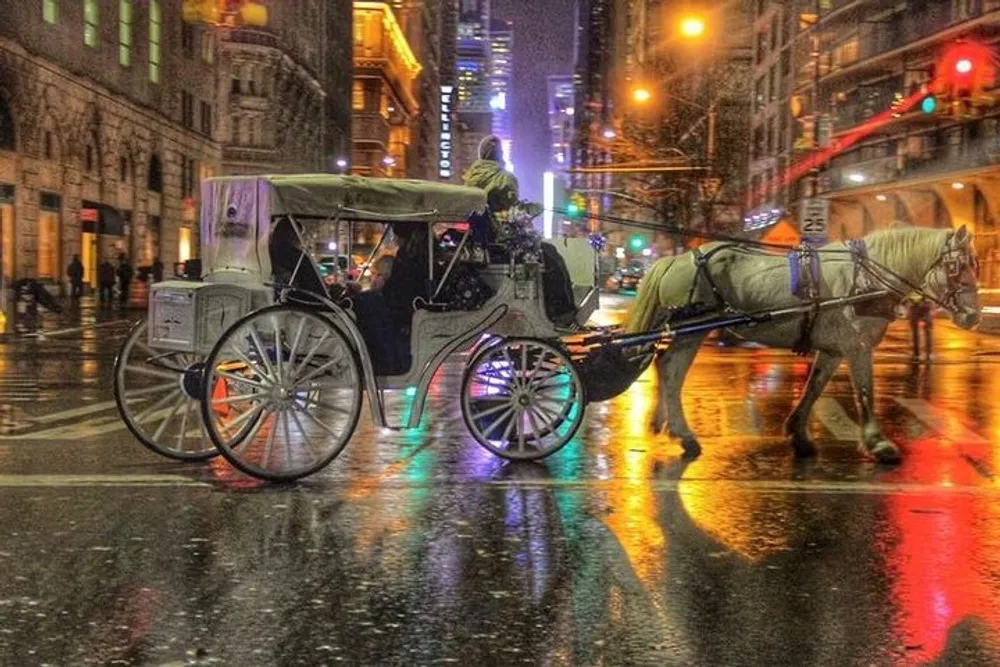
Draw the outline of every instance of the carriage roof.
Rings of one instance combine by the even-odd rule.
[[[288,215],[303,222],[335,219],[380,222],[407,221],[433,223],[466,221],[471,214],[486,210],[486,193],[480,189],[426,181],[370,178],[325,174],[213,177],[202,182],[201,223],[202,258],[205,272],[246,273],[263,276],[271,275],[267,247],[274,218]]]
[[[274,175],[209,178],[206,183],[210,188],[212,183],[244,184],[269,189],[270,215],[275,216],[288,215],[303,219],[316,218],[327,219],[337,216],[343,219],[390,222],[396,220],[426,221],[430,223],[464,221],[471,213],[484,211],[486,207],[486,193],[480,189],[428,181],[374,178],[326,174],[280,174]]]

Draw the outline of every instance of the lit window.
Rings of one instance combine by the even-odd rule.
[[[132,32],[132,0],[119,0],[119,61],[122,66],[130,66],[131,62]]]
[[[200,44],[201,48],[201,57],[204,62],[210,64],[214,63],[214,44],[215,46],[214,36],[210,33],[202,31]]]
[[[159,0],[150,0],[149,48],[149,80],[155,83],[160,83],[161,45],[161,40],[162,20],[160,4]]]
[[[363,111],[365,108],[365,94],[363,82],[359,80],[355,80],[353,83],[352,94],[352,110],[357,111]]]
[[[57,22],[58,16],[58,0],[43,0],[43,18],[45,22],[53,24]]]
[[[86,45],[91,47],[96,48],[98,44],[99,26],[99,8],[97,0],[85,0],[84,5],[84,40]]]

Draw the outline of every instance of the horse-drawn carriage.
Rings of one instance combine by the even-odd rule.
[[[871,258],[858,247],[837,244],[815,258],[814,295],[803,299],[780,288],[783,256],[759,257],[740,244],[718,245],[683,262],[663,259],[648,276],[626,329],[581,328],[598,306],[598,276],[576,289],[576,326],[572,332],[557,327],[546,311],[542,253],[532,251],[533,234],[514,235],[505,247],[481,228],[491,223],[481,190],[434,183],[321,175],[212,178],[202,185],[202,279],[154,284],[147,318],[131,331],[115,363],[114,390],[120,412],[132,433],[151,450],[179,460],[202,460],[220,453],[244,473],[272,481],[294,480],[322,469],[342,451],[357,427],[365,397],[375,426],[387,428],[386,391],[408,391],[414,398],[403,428],[417,428],[433,376],[450,355],[469,350],[458,397],[463,418],[474,439],[495,454],[509,459],[538,459],[557,452],[571,440],[581,425],[587,403],[619,396],[647,368],[658,345],[668,344],[655,425],[661,427],[670,403],[671,429],[691,455],[700,450],[679,406],[680,384],[704,333],[713,329],[757,325],[755,338],[772,345],[819,350],[818,365],[824,368],[793,417],[793,441],[799,453],[810,453],[805,424],[813,401],[844,356],[861,383],[867,450],[888,461],[899,455],[882,437],[871,411],[870,357],[888,322],[882,315],[856,312],[853,305],[916,291],[944,305],[963,327],[978,320],[974,281],[975,254],[964,228],[953,235],[940,230],[887,233],[873,240]],[[399,246],[391,273],[381,288],[353,293],[334,280],[330,290],[309,252],[319,237],[351,240],[357,223],[383,229],[368,258],[371,265],[390,231]]]
[[[148,317],[129,334],[115,365],[115,396],[122,416],[132,433],[155,452],[182,460],[202,460],[220,453],[242,471],[267,480],[292,480],[318,471],[339,454],[356,428],[366,395],[374,424],[387,428],[385,391],[409,390],[414,401],[403,428],[418,426],[430,383],[439,366],[452,354],[472,348],[462,382],[460,405],[465,422],[478,443],[504,458],[544,458],[567,444],[581,424],[588,394],[584,379],[545,309],[541,263],[519,260],[517,253],[483,247],[472,253],[477,222],[485,220],[486,198],[481,190],[434,183],[318,175],[208,179],[203,185],[201,228],[203,278],[198,281],[167,281],[152,287]],[[330,293],[308,251],[315,237],[351,239],[352,224],[379,225],[384,233],[370,254],[377,254],[390,229],[400,245],[390,279],[380,291]],[[472,274],[487,295],[473,306],[446,298],[460,277]],[[583,323],[597,307],[598,291],[594,283],[578,288],[577,320]],[[440,237],[448,230],[452,251],[442,256]],[[278,236],[287,240],[284,248],[274,247]]]

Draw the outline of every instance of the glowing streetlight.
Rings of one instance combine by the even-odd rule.
[[[632,94],[633,100],[637,103],[642,104],[646,103],[650,100],[652,96],[651,92],[646,87],[640,87],[633,90]]]
[[[971,72],[973,68],[973,64],[971,59],[967,58],[961,58],[956,62],[955,67],[956,72],[963,74],[967,74]]]
[[[610,128],[608,128],[603,131],[603,137],[606,139],[613,139],[617,136],[614,130]]]
[[[683,36],[690,38],[697,38],[703,36],[706,26],[704,19],[696,16],[690,16],[683,19],[680,25],[680,29]]]

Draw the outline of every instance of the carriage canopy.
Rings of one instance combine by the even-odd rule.
[[[383,222],[403,220],[424,221],[428,223],[464,221],[470,214],[483,212],[486,207],[486,194],[478,189],[426,181],[381,179],[325,174],[307,175],[273,175],[212,178],[202,182],[201,237],[203,269],[206,274],[218,273],[269,276],[271,272],[268,245],[273,218],[288,215],[304,222],[334,218]]]

